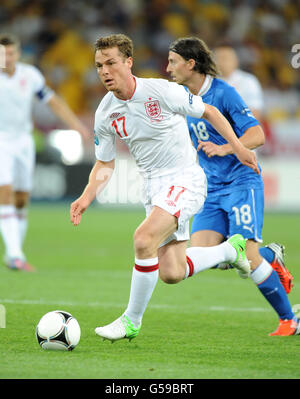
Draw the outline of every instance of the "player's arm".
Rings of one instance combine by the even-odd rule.
[[[251,111],[255,119],[256,119],[260,122],[261,122],[263,118],[262,117],[262,112],[260,110],[253,108],[251,108]]]
[[[171,110],[180,114],[193,116],[197,118],[205,118],[231,146],[234,153],[240,161],[243,164],[249,167],[259,174],[259,169],[258,167],[255,153],[246,148],[238,139],[229,122],[216,107],[203,102],[201,97],[190,94],[181,86],[171,82],[168,85],[168,89],[164,93],[164,97],[163,101],[165,101]]]
[[[221,113],[217,108],[211,105],[205,103],[205,108],[203,113],[202,118],[206,119],[218,132],[228,142],[232,149],[232,153],[234,153],[240,161],[243,164],[251,168],[258,174],[260,173],[258,167],[255,153],[250,150],[244,146],[242,142],[238,139],[233,130],[229,122]],[[198,151],[202,148],[202,143],[200,143],[197,149]]]
[[[246,148],[251,149],[249,150],[255,149],[261,146],[265,143],[265,136],[263,130],[260,125],[249,127],[245,132],[239,139]],[[211,149],[210,154],[210,156],[217,155],[221,156],[225,156],[231,154],[233,154],[232,147],[227,144],[223,144],[225,145],[220,145],[218,150],[218,154],[214,154],[214,149]],[[209,151],[208,147],[206,150]]]
[[[88,183],[80,197],[71,204],[70,209],[70,219],[72,224],[76,226],[80,223],[81,217],[84,212],[94,200],[96,196],[100,194],[106,186],[111,177],[114,170],[115,164],[114,160],[107,162],[97,160],[92,169],[90,173]]]
[[[242,136],[239,137],[240,142],[248,149],[254,149],[264,144],[265,139],[263,130],[251,112],[242,98],[234,88],[227,88],[223,95],[223,106],[230,117],[234,126],[238,127],[240,131],[244,132]],[[209,141],[199,143],[199,147],[203,150],[208,157],[217,156],[225,156],[233,153],[232,147],[228,144],[218,145]],[[260,87],[252,85],[251,95],[249,95],[252,107],[253,105],[259,106],[262,102],[262,94],[257,89]]]
[[[56,94],[54,92],[53,94],[47,103],[56,116],[61,120],[71,129],[78,131],[82,136],[83,140],[89,140],[92,136],[88,130],[83,124],[69,107],[63,99]]]

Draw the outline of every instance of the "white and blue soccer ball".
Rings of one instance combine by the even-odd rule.
[[[40,320],[36,328],[36,337],[39,344],[43,349],[48,350],[57,350],[70,351],[74,349],[78,344],[80,340],[81,331],[80,326],[78,322],[69,312],[58,310],[46,313]]]

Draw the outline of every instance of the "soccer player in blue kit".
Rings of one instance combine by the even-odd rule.
[[[208,194],[202,211],[194,216],[191,232],[191,247],[198,246],[212,246],[217,245],[224,241],[228,235],[240,233],[247,239],[246,248],[246,254],[251,263],[251,278],[265,298],[279,316],[279,327],[271,335],[295,335],[300,333],[300,323],[292,310],[287,294],[290,290],[292,285],[292,277],[285,267],[281,258],[280,264],[282,273],[276,272],[273,262],[278,264],[280,254],[274,253],[269,246],[258,248],[262,240],[262,234],[264,207],[264,185],[262,177],[240,163],[232,152],[230,147],[226,142],[206,120],[187,116],[187,121],[192,141],[197,151],[199,163],[204,170],[208,180]],[[234,88],[222,80],[217,78],[218,71],[210,50],[202,40],[195,37],[177,39],[170,45],[167,70],[177,83],[185,86],[187,91],[195,95],[200,95],[205,103],[215,106],[228,120],[242,143],[249,149],[257,148],[264,143],[264,133],[259,124],[243,100]],[[197,269],[195,274],[203,270]],[[225,268],[225,264],[219,266]]]

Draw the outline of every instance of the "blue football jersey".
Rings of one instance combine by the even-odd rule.
[[[197,152],[199,163],[204,170],[208,181],[208,193],[227,193],[246,188],[259,188],[263,187],[262,175],[258,175],[247,166],[243,165],[234,154],[222,157],[214,156],[210,158],[201,150]],[[238,138],[249,128],[260,124],[254,117],[244,101],[234,88],[221,79],[216,78],[212,78],[210,82],[210,87],[206,90],[202,96],[203,102],[216,107],[227,118]],[[187,121],[191,138],[194,146],[197,148],[199,139],[202,141],[210,141],[216,144],[221,145],[227,143],[225,139],[217,132],[209,122],[205,120],[187,116]]]

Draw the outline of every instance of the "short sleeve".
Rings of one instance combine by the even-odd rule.
[[[167,90],[163,93],[164,95],[164,100],[166,104],[174,113],[178,113],[184,115],[184,116],[189,115],[196,118],[201,118],[205,110],[205,106],[201,96],[194,95],[187,91],[183,86],[176,83],[168,82]]]
[[[31,71],[31,76],[32,80],[33,90],[37,98],[45,103],[48,102],[53,95],[54,93],[50,88],[46,86],[45,78],[42,74],[37,68],[33,67]]]
[[[232,122],[234,130],[236,130],[235,127],[242,132],[244,132],[250,127],[258,125],[259,123],[252,113],[250,109],[246,104],[242,98],[234,88],[229,85],[224,93],[223,98],[224,107]]]

